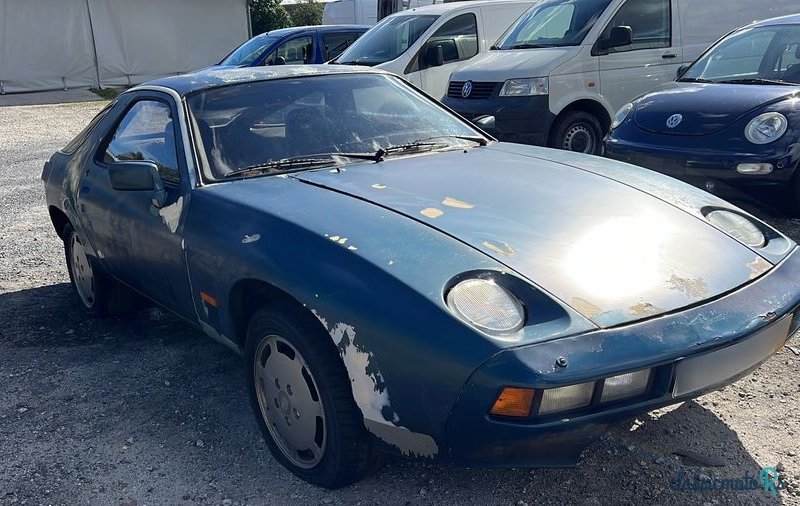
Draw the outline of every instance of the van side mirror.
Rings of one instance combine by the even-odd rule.
[[[686,64],[679,66],[676,72],[676,79],[680,79],[686,72],[690,67],[691,65]]]
[[[425,62],[429,67],[438,66],[442,66],[444,63],[443,49],[441,45],[427,47],[425,54]]]
[[[610,31],[609,36],[601,41],[601,45],[602,49],[608,49],[632,45],[632,29],[628,26],[618,26],[616,27],[612,27]]]
[[[166,192],[156,164],[148,161],[124,161],[112,163],[109,168],[109,179],[112,189],[119,191],[149,191],[153,193],[153,205],[158,208],[163,207],[166,201]]]

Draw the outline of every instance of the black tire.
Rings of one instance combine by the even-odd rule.
[[[557,119],[553,127],[549,146],[559,149],[597,155],[602,154],[602,143],[604,132],[599,120],[591,114],[583,111],[573,111],[565,114]]]
[[[319,322],[300,308],[288,303],[278,303],[255,312],[249,323],[245,351],[245,372],[254,413],[271,452],[278,461],[300,478],[312,484],[329,489],[336,489],[356,482],[378,467],[382,461],[381,455],[365,428],[362,415],[355,403],[346,369],[329,335],[320,326]],[[257,379],[259,363],[267,379],[271,351],[265,359],[263,350],[258,352],[263,356],[256,358],[256,352],[266,345],[268,340],[281,338],[295,349],[310,375],[305,384],[314,386],[323,407],[325,437],[321,459],[313,467],[305,468],[292,462],[292,456],[282,450],[267,425],[269,421],[259,402]],[[266,391],[271,386],[268,378],[261,389],[262,402],[274,402],[275,410],[270,415],[282,417],[293,409],[279,404],[278,398],[270,399]],[[273,430],[280,430],[273,420]]]
[[[133,312],[140,307],[140,299],[138,295],[127,287],[119,283],[106,274],[90,257],[83,254],[83,262],[78,262],[75,258],[75,245],[82,245],[82,240],[70,224],[66,224],[61,236],[64,242],[65,258],[71,283],[84,310],[92,316],[97,317],[116,316]],[[86,289],[81,287],[82,281],[86,276],[90,276],[91,294],[87,296]]]

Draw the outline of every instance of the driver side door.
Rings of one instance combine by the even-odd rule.
[[[276,65],[299,65],[313,63],[315,54],[314,39],[311,35],[307,35],[293,38],[287,41],[282,44],[263,60],[263,65],[267,66]]]

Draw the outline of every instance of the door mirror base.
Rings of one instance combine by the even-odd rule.
[[[119,191],[148,191],[153,193],[153,205],[157,208],[163,207],[166,202],[166,192],[156,164],[148,161],[122,161],[113,163],[109,167],[109,179],[112,189]]]

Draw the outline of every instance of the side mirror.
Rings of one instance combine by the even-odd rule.
[[[157,167],[155,163],[147,161],[124,161],[112,163],[109,168],[109,179],[111,187],[115,190],[120,191],[148,191],[153,193],[153,205],[158,208],[162,208],[166,201],[166,192]]]
[[[677,69],[676,74],[676,79],[680,79],[686,72],[690,67],[692,65],[684,64],[686,65],[682,65]]]
[[[602,40],[601,45],[603,49],[608,49],[632,45],[632,29],[628,26],[618,26],[616,27],[612,27],[608,37]]]
[[[429,67],[438,66],[442,66],[444,63],[443,49],[441,45],[427,47],[425,54],[425,62]]]

